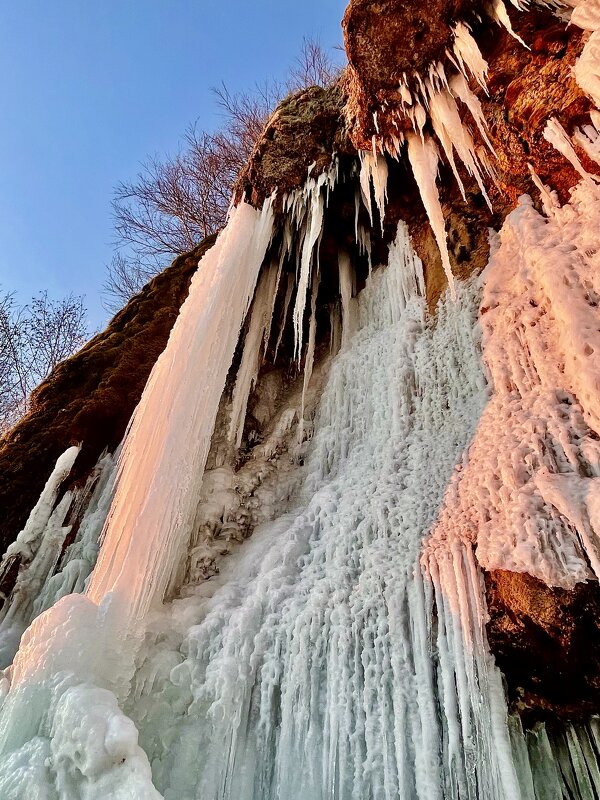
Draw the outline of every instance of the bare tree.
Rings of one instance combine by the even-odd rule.
[[[122,252],[116,252],[107,268],[107,274],[103,286],[104,297],[103,304],[108,310],[115,311],[122,307],[123,301],[139,293],[142,289],[162,268],[159,259],[142,261],[134,256],[125,257]]]
[[[0,434],[7,432],[28,409],[29,397],[33,389],[44,380],[58,363],[74,353],[88,338],[85,310],[82,297],[71,295],[59,300],[51,300],[46,292],[42,292],[25,305],[18,305],[13,293],[1,292],[0,297]]]
[[[338,77],[339,67],[318,41],[304,38],[301,51],[284,82],[273,81],[257,85],[249,92],[231,92],[224,84],[213,90],[224,117],[221,127],[215,133],[208,133],[193,125],[186,131],[180,151],[176,156],[162,160],[154,158],[147,161],[134,181],[120,184],[115,191],[113,205],[118,251],[110,266],[104,286],[106,306],[115,311],[174,257],[193,248],[206,236],[218,230],[224,223],[231,200],[232,188],[240,171],[248,159],[273,109],[288,94],[313,85],[328,86]]]
[[[339,64],[334,61],[318,40],[305,37],[299,54],[289,71],[286,86],[289,92],[295,92],[307,87],[314,86],[327,87],[331,85],[339,78],[341,71]]]

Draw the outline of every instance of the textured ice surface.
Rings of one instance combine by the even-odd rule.
[[[573,3],[575,7],[571,17],[571,23],[591,33],[580,56],[576,62],[574,72],[578,85],[591,97],[597,108],[600,108],[600,0],[580,0]]]
[[[459,285],[456,302],[444,302],[436,322],[427,320],[421,268],[402,227],[390,254],[390,267],[374,272],[356,304],[356,332],[334,361],[321,401],[298,508],[257,532],[236,560],[229,562],[212,598],[173,605],[172,620],[197,617],[179,649],[159,624],[149,641],[126,708],[140,730],[140,740],[151,761],[156,784],[169,800],[232,798],[239,800],[278,798],[459,798],[512,800],[518,796],[510,754],[501,686],[482,645],[483,625],[479,579],[469,550],[463,554],[469,626],[474,619],[477,630],[464,644],[460,623],[438,592],[438,584],[420,575],[420,542],[432,524],[456,460],[473,432],[486,397],[475,324],[476,290]],[[436,634],[431,626],[436,605],[443,621]],[[469,650],[476,640],[477,658]]]
[[[500,234],[500,244],[484,274],[485,284],[482,304],[483,350],[493,392],[473,442],[454,476],[430,548],[446,550],[453,539],[476,543],[478,561],[488,569],[505,569],[532,574],[550,584],[568,588],[590,577],[590,567],[600,577],[600,555],[598,505],[600,486],[600,391],[598,309],[600,298],[600,188],[586,179],[575,189],[570,204],[549,208],[550,218],[541,217],[526,196],[508,217]]]

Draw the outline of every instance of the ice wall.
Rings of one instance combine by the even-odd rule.
[[[469,798],[513,800],[519,793],[512,764],[501,687],[484,649],[471,651],[482,642],[463,638],[461,624],[419,567],[420,543],[433,523],[455,463],[474,430],[486,398],[478,347],[476,287],[458,286],[456,302],[444,301],[436,321],[427,319],[420,264],[401,225],[387,270],[375,271],[357,301],[355,333],[334,361],[315,422],[315,433],[297,510],[256,531],[244,557],[228,565],[222,588],[208,601],[188,600],[172,610],[169,631],[176,617],[196,620],[179,648],[157,628],[139,670],[127,708],[140,730],[140,740],[153,765],[154,780],[166,798],[291,798]],[[483,623],[481,592],[471,559],[464,555],[471,611],[480,637]],[[446,638],[433,632],[436,615],[442,619]],[[471,696],[456,690],[459,684],[474,690]]]
[[[483,351],[493,393],[473,441],[449,487],[442,514],[428,547],[445,552],[454,540],[476,545],[477,559],[486,569],[505,569],[532,574],[550,585],[570,588],[577,582],[600,576],[600,394],[598,310],[600,295],[600,234],[597,222],[600,212],[600,189],[592,180],[585,180],[575,189],[570,203],[548,209],[549,219],[537,213],[528,197],[509,215],[499,235],[496,250],[486,271],[482,305]]]

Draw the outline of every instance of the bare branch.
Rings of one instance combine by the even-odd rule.
[[[0,293],[0,434],[11,428],[28,409],[30,395],[34,388],[47,377],[57,364],[83,345],[87,338],[86,310],[83,304],[83,298],[72,295],[60,300],[52,300],[43,291],[28,304],[19,306],[12,293]]]
[[[223,226],[230,203],[233,185],[257,142],[271,113],[284,96],[311,85],[329,86],[336,78],[340,69],[329,54],[317,40],[304,39],[301,51],[284,82],[272,81],[257,85],[249,92],[231,92],[224,83],[213,91],[224,118],[217,132],[209,133],[193,125],[185,132],[181,150],[176,156],[162,160],[155,158],[147,161],[133,182],[120,184],[115,190],[113,208],[119,252],[109,267],[105,289],[108,307],[112,309],[126,301],[152,276],[176,256],[193,248],[205,237]]]

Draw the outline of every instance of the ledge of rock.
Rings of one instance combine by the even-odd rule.
[[[302,186],[307,179],[309,167],[314,178],[330,168],[334,153],[342,154],[353,150],[346,134],[343,114],[344,98],[338,85],[325,89],[314,86],[284,100],[271,117],[246,166],[238,178],[235,189],[236,203],[243,199],[258,207],[276,190],[280,197]]]
[[[349,63],[345,84],[348,100],[346,112],[351,124],[351,137],[357,149],[370,150],[372,137],[378,135],[382,127],[389,126],[400,101],[399,83],[405,73],[413,83],[415,73],[425,74],[431,62],[446,61],[445,51],[453,42],[452,25],[458,20],[471,17],[484,3],[468,0],[434,0],[426,4],[412,0],[401,2],[397,0],[351,0],[342,23],[346,51]]]
[[[600,594],[596,581],[579,584],[572,590],[553,588],[527,574],[497,570],[486,574],[486,585],[490,618],[487,627],[489,642],[499,667],[505,676],[512,708],[520,713],[525,723],[560,718],[579,721],[597,712],[600,705]]]

